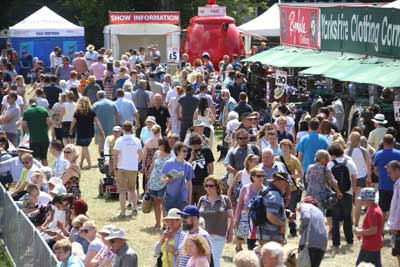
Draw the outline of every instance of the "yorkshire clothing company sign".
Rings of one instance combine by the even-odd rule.
[[[387,57],[400,56],[400,10],[387,8],[361,7],[320,7],[320,26],[321,50],[336,51],[364,54]]]

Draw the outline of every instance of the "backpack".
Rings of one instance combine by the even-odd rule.
[[[345,160],[341,163],[339,163],[335,160],[333,160],[334,164],[334,165],[331,170],[331,171],[333,175],[337,181],[339,189],[343,193],[347,192],[351,188],[351,184],[350,173],[348,168],[346,164],[347,164],[347,159],[343,159]]]
[[[248,206],[248,216],[250,221],[252,222],[253,226],[259,226],[263,225],[267,223],[266,212],[266,208],[264,204],[264,198],[268,193],[272,189],[268,188],[260,192],[254,198],[249,201]]]

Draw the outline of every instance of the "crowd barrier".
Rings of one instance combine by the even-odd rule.
[[[0,229],[4,243],[11,255],[12,259],[18,267],[54,267],[58,264],[53,253],[34,226],[27,217],[16,205],[12,198],[8,194],[2,184],[0,184]]]

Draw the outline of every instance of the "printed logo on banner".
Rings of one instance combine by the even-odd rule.
[[[319,9],[315,7],[286,6],[280,6],[281,38],[281,43],[287,45],[309,48],[318,49],[319,47]]]
[[[166,12],[119,12],[109,11],[109,24],[132,24],[143,23],[166,24],[173,24],[178,25],[180,22],[180,12],[176,11]]]
[[[179,64],[180,58],[179,49],[177,48],[168,47],[167,50],[167,63],[172,63]]]
[[[276,70],[275,74],[276,76],[276,84],[277,86],[281,86],[285,87],[287,84],[287,72],[282,70]]]
[[[33,55],[34,49],[34,42],[32,41],[25,41],[27,42],[22,42],[20,43],[19,52],[20,57],[26,57],[28,54]]]
[[[78,51],[77,46],[77,42],[75,41],[63,41],[63,50],[64,54],[70,58],[71,59],[73,58],[73,54]]]

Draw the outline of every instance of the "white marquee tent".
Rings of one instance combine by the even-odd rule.
[[[266,37],[271,37],[280,36],[280,17],[279,8],[278,4],[274,4],[273,6],[269,8],[269,9],[259,16],[248,22],[239,26],[238,29],[244,33],[258,35]]]
[[[400,9],[400,0],[399,0],[392,2],[383,6],[383,7],[388,8],[395,8]]]

